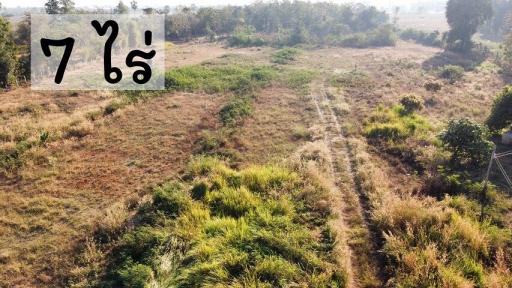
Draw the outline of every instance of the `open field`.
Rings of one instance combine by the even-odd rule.
[[[0,95],[0,137],[2,149],[12,148],[22,138],[42,143],[23,152],[22,163],[0,175],[0,287],[56,287],[83,284],[96,276],[85,275],[91,265],[78,256],[93,237],[93,233],[109,216],[108,211],[119,204],[130,208],[123,212],[125,220],[138,213],[134,207],[143,206],[154,187],[172,180],[183,181],[182,185],[191,185],[200,180],[216,182],[216,173],[228,178],[250,173],[252,165],[289,165],[290,158],[299,157],[306,168],[297,169],[316,181],[313,186],[317,190],[325,189],[330,196],[315,205],[331,207],[333,215],[323,218],[337,233],[335,261],[324,255],[318,256],[323,277],[332,276],[331,283],[345,283],[347,287],[391,287],[406,273],[390,266],[382,247],[390,248],[389,230],[401,237],[400,212],[413,223],[416,219],[446,223],[450,209],[420,193],[428,177],[399,156],[384,152],[382,146],[374,145],[364,137],[369,120],[376,111],[396,105],[405,94],[416,94],[425,101],[425,108],[418,113],[430,123],[433,138],[451,118],[467,117],[481,122],[487,117],[495,95],[506,83],[493,64],[487,61],[466,72],[460,80],[452,84],[439,78],[434,68],[442,65],[447,57],[441,49],[400,42],[395,47],[358,49],[344,48],[315,48],[300,50],[294,60],[277,62],[274,48],[226,48],[218,43],[193,42],[170,45],[165,67],[183,76],[202,73],[199,78],[211,77],[217,86],[204,83],[195,86],[185,81],[177,83],[173,90],[143,96],[135,100],[110,92],[35,92],[23,87]],[[212,175],[194,175],[197,179],[184,179],[189,161],[202,153],[225,157],[233,170],[216,166]],[[252,103],[251,112],[235,125],[228,125],[219,115],[229,103],[238,103],[239,98]],[[216,72],[231,73],[231,68],[236,71],[221,79],[238,85],[237,75],[249,73],[258,86],[245,95],[234,88],[216,82]],[[441,225],[450,241],[486,246],[491,236],[477,229],[475,238]],[[431,241],[429,259],[459,278],[454,264],[442,262],[445,255],[434,255]],[[453,212],[451,220],[471,230],[470,221]],[[212,216],[218,217],[213,204],[194,199],[191,206],[210,207]],[[436,215],[419,216],[399,205],[404,203],[425,214],[443,211]],[[426,82],[439,82],[441,86],[438,92],[426,91]],[[305,221],[288,225],[304,225],[314,231],[313,240],[321,237],[310,222]],[[397,218],[395,223],[383,221],[385,207]],[[249,189],[261,202],[270,201],[253,189]],[[472,277],[461,285],[445,287],[472,287]],[[345,278],[336,275],[331,265],[344,272]],[[106,266],[106,256],[99,257],[98,265]],[[493,246],[489,255],[504,252]],[[499,174],[493,171],[493,180],[499,184]],[[102,266],[93,270],[103,277]],[[308,159],[320,165],[311,169]],[[512,229],[510,221],[499,228]],[[510,215],[512,207],[507,207],[502,214]],[[296,180],[289,180],[296,185],[308,185]],[[404,262],[416,260],[411,253]],[[279,194],[278,201],[291,201]],[[295,276],[305,283],[312,280]],[[502,275],[511,275],[505,267]],[[43,132],[49,133],[42,142]],[[299,197],[293,201],[307,201]],[[239,71],[232,67],[245,67]]]

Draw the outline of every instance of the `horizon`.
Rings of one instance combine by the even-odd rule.
[[[191,0],[183,1],[178,5],[174,5],[167,0],[139,0],[137,5],[141,8],[150,7],[163,7],[167,5],[172,7],[181,6],[188,6],[192,5],[201,6],[214,6],[237,5],[250,5],[258,0],[230,0],[226,1],[212,0]],[[410,9],[412,7],[423,5],[435,6],[446,2],[446,0],[436,0],[432,1],[422,0],[415,1],[403,0],[389,0],[385,1],[379,0],[361,0],[357,1],[347,0],[338,0],[336,1],[328,1],[330,2],[339,4],[348,3],[361,3],[374,6],[378,8],[384,9],[398,6]],[[23,0],[19,1],[15,0],[1,0],[2,9],[10,9],[45,7],[46,0]],[[82,8],[105,7],[115,7],[119,2],[119,0],[74,0],[76,7]],[[124,4],[129,5],[131,1],[129,0],[124,0]],[[323,2],[321,1],[306,1],[309,2]]]

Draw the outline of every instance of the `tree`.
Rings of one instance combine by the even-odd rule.
[[[4,18],[0,16],[0,87],[4,88],[14,83],[16,76],[15,70],[16,68],[16,46],[14,42],[12,33],[10,25]]]
[[[71,0],[60,0],[60,12],[64,14],[71,13],[74,11],[75,7],[75,3]]]
[[[114,8],[114,13],[117,14],[127,14],[129,10],[128,6],[127,6],[121,1],[119,1],[119,2],[115,9]]]
[[[29,45],[30,43],[31,29],[31,21],[30,14],[26,13],[23,19],[24,20],[19,21],[16,28],[15,39],[14,39],[16,44],[19,45]]]
[[[138,8],[138,4],[137,1],[133,0],[132,0],[130,4],[131,5],[131,9],[135,12]]]
[[[500,130],[504,128],[509,127],[512,123],[512,86],[506,86],[499,95],[498,94],[494,102],[490,115],[486,121],[487,126],[492,130]]]
[[[460,52],[469,52],[473,46],[472,37],[476,32],[479,26],[492,17],[492,7],[491,0],[449,0],[447,5],[446,16],[450,29],[447,35],[447,49]]]
[[[45,4],[45,10],[47,14],[58,14],[60,13],[60,9],[59,0],[48,0]]]
[[[494,144],[488,140],[489,133],[486,127],[467,119],[460,119],[456,120],[451,120],[445,130],[441,133],[439,137],[445,148],[452,153],[452,162],[461,165],[468,162],[473,164],[480,165],[486,162],[489,158],[494,148]]]

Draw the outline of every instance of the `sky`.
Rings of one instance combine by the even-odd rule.
[[[255,0],[182,0],[178,1],[166,0],[138,0],[139,7],[161,7],[167,5],[171,6],[182,5],[189,5],[194,4],[199,6],[229,5],[227,4],[236,5],[243,5],[252,3]],[[420,0],[416,1],[412,0],[336,0],[328,2],[340,3],[347,2],[363,2],[370,3],[378,7],[405,6],[410,5],[415,2],[422,2],[426,3],[431,2],[442,2],[446,0],[429,1],[427,0]],[[10,8],[21,7],[42,7],[46,1],[44,0],[0,0],[2,6]],[[89,7],[102,6],[100,7],[114,6],[120,1],[118,0],[74,0],[76,5],[82,7]],[[124,4],[129,4],[130,0],[124,0]]]

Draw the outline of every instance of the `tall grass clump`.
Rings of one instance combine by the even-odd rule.
[[[335,235],[321,232],[327,230],[327,220],[333,214],[318,202],[325,201],[320,195],[323,188],[310,182],[298,173],[276,166],[255,166],[239,171],[231,169],[218,159],[207,157],[199,157],[191,161],[182,181],[166,184],[154,190],[152,201],[141,207],[133,220],[135,226],[122,235],[112,251],[111,262],[104,285],[143,287],[148,285],[182,287],[289,287],[294,284],[303,287],[345,287],[345,272],[335,265],[332,255],[333,243]]]
[[[386,142],[399,142],[413,136],[421,137],[426,135],[430,128],[430,126],[427,120],[421,116],[415,113],[409,108],[402,105],[397,105],[390,109],[380,107],[369,119],[364,131],[366,137],[372,140]]]
[[[433,167],[434,158],[430,150],[434,149],[438,142],[432,132],[433,128],[428,120],[413,111],[421,106],[412,98],[403,98],[402,101],[408,108],[400,104],[390,108],[379,107],[366,121],[363,133],[370,143],[390,155],[398,157],[402,161],[421,173],[425,170]]]
[[[440,202],[430,199],[422,200],[411,198],[407,198],[391,202],[375,213],[375,220],[378,226],[384,233],[384,245],[382,250],[386,257],[391,274],[391,286],[398,287],[509,287],[512,283],[512,274],[508,268],[512,264],[510,258],[502,255],[512,255],[512,235],[510,229],[502,228],[489,223],[479,223],[477,219],[461,210],[451,207],[462,207],[451,198]],[[499,282],[499,286],[492,286]]]

